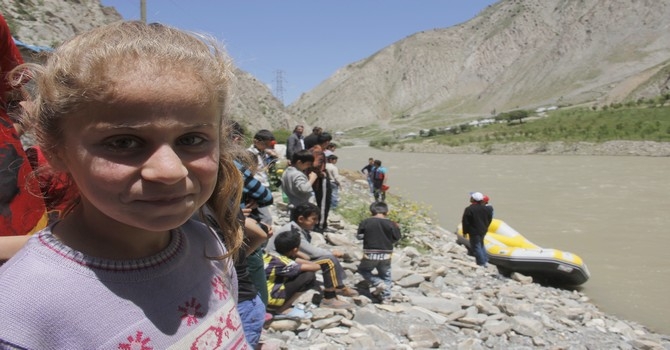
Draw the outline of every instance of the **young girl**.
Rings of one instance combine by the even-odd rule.
[[[44,67],[32,66],[36,90],[31,110],[26,116],[52,169],[68,174],[80,194],[63,219],[34,235],[20,252],[0,268],[0,348],[61,349],[176,349],[248,348],[235,305],[237,287],[230,256],[240,247],[242,237],[236,220],[242,180],[228,153],[223,117],[231,76],[230,61],[213,41],[158,24],[120,22],[79,35],[56,50]],[[217,214],[228,251],[210,228],[189,218],[205,204]]]

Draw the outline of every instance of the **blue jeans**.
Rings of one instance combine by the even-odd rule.
[[[374,190],[373,179],[369,176],[368,175],[367,180],[369,187],[371,196],[372,195],[374,195]]]
[[[477,265],[486,267],[488,260],[488,256],[484,244],[484,235],[477,235],[469,234],[469,240],[471,249],[474,256],[476,260]]]
[[[332,182],[331,183],[332,190],[331,195],[331,209],[336,209],[339,202],[340,197],[339,196],[339,187],[336,183]]]
[[[387,286],[382,295],[383,298],[390,298],[391,296],[392,281],[391,272],[391,259],[383,260],[371,260],[363,258],[358,267],[358,271],[361,276],[372,285],[376,285],[382,282]],[[376,268],[377,272],[376,275],[371,272]]]
[[[258,345],[265,321],[266,308],[258,294],[254,299],[238,302],[237,308],[241,318],[242,324],[247,342],[251,345],[251,349],[253,349]]]
[[[380,186],[380,188],[375,188],[373,194],[376,202],[377,201],[385,202],[386,192],[382,191]]]

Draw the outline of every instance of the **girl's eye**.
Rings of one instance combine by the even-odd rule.
[[[126,136],[120,136],[122,137],[117,137],[110,139],[105,142],[105,146],[110,149],[120,151],[138,148],[141,146],[141,142],[135,138]]]
[[[201,145],[206,142],[205,138],[195,135],[188,135],[181,137],[178,141],[179,146],[180,145],[187,146],[197,146]]]

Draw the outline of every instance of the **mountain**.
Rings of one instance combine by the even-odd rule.
[[[587,105],[600,106],[642,97],[653,97],[670,92],[670,0],[501,0],[467,22],[454,26],[415,33],[377,52],[371,56],[343,67],[311,91],[305,93],[287,109],[272,94],[266,85],[248,73],[237,69],[230,115],[253,131],[262,128],[291,130],[297,119],[308,127],[318,125],[331,130],[347,130],[360,127],[393,129],[439,127],[514,109],[553,106]],[[122,18],[114,8],[102,6],[99,0],[0,0],[0,8],[17,38],[29,44],[54,46],[77,33]]]
[[[669,92],[670,85],[670,2],[653,0],[503,0],[488,7],[470,21],[448,28],[419,32],[386,47],[369,57],[342,68],[314,89],[304,94],[288,108],[290,112],[308,123],[332,129],[348,129],[373,125],[394,129],[412,123],[426,127],[446,125],[460,118],[488,115],[513,109],[584,104],[600,106],[629,99],[653,96]]]
[[[112,22],[122,20],[122,16],[112,7],[102,6],[99,0],[0,0],[0,11],[7,21],[14,37],[27,44],[54,47],[78,33]],[[233,86],[230,113],[231,117],[246,127],[252,133],[261,128],[274,129],[281,128],[291,130],[296,123],[286,111],[282,103],[272,95],[267,86],[248,73],[236,68],[236,80]],[[26,60],[37,60],[40,58],[27,56]]]

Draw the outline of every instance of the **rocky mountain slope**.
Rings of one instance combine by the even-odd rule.
[[[416,33],[385,48],[370,57],[346,66],[290,106],[289,110],[301,119],[330,128],[347,128],[377,124],[391,126],[401,120],[431,120],[439,125],[457,116],[487,115],[512,109],[554,105],[569,105],[585,103],[601,105],[641,96],[655,96],[669,91],[670,71],[670,3],[666,1],[642,0],[585,0],[577,1],[555,0],[502,0],[486,9],[472,20],[453,27]]]
[[[0,11],[6,19],[14,37],[28,44],[54,47],[76,34],[86,30],[122,19],[121,15],[112,7],[102,6],[99,0],[81,0],[73,1],[51,0],[0,0]],[[231,117],[244,125],[252,132],[261,128],[276,129],[282,128],[291,130],[295,123],[280,101],[276,99],[265,85],[250,74],[236,69],[236,81],[233,90],[230,112]],[[34,59],[32,56],[25,59]]]
[[[299,121],[309,126],[319,125],[335,131],[370,126],[394,129],[406,124],[416,128],[446,126],[462,119],[479,117],[513,109],[557,105],[591,104],[601,106],[616,102],[668,93],[670,87],[670,2],[650,0],[500,0],[471,20],[456,26],[416,33],[380,50],[372,56],[344,67],[286,109],[272,94],[267,86],[246,72],[238,71],[230,114],[253,131],[260,128],[291,128]],[[0,0],[0,10],[7,19],[15,36],[29,44],[54,46],[75,34],[98,25],[122,19],[115,9],[102,6],[99,0]]]

